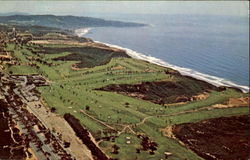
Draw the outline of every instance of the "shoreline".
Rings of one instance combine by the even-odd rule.
[[[91,29],[92,31],[92,28],[91,28],[82,28],[74,30],[74,34],[78,36],[79,37],[81,37],[89,33]]]
[[[229,87],[233,87],[239,89],[244,93],[249,93],[249,87],[247,86],[236,84],[236,83],[226,79],[214,76],[199,72],[195,70],[188,68],[180,67],[169,63],[161,59],[154,57],[145,55],[145,54],[137,52],[131,49],[116,45],[98,41],[92,40],[96,43],[100,43],[108,46],[111,47],[117,48],[125,51],[127,55],[131,56],[133,58],[143,60],[148,62],[154,64],[164,67],[171,68],[178,71],[181,75],[185,76],[189,76],[195,78],[199,80],[202,80],[213,85],[217,87],[224,87],[222,86]],[[82,37],[87,34],[89,33],[89,31],[93,28],[82,28],[80,29],[74,30],[74,32],[77,36]]]

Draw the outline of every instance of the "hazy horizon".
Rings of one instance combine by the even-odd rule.
[[[249,5],[248,1],[205,1],[198,2],[186,1],[1,1],[0,12],[2,14],[6,13],[15,12],[33,14],[44,14],[63,15],[86,16],[95,16],[99,17],[105,14],[151,14],[179,14],[202,15],[211,15],[234,16],[247,16],[249,15],[248,11]]]

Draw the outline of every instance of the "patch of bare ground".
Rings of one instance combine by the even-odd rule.
[[[209,93],[205,92],[198,94],[191,97],[190,100],[191,101],[200,100],[204,100],[208,98],[209,97]],[[176,103],[164,104],[166,106],[173,106],[186,104],[186,103],[190,101],[185,101],[187,102],[180,102]]]
[[[65,115],[64,113],[64,118],[72,128],[75,132],[77,136],[81,139],[83,143],[87,145],[87,147],[91,150],[92,156],[93,154],[94,159],[99,160],[107,160],[109,159],[102,151],[98,146],[95,141],[91,138],[90,133],[81,125],[79,120],[77,119],[72,115],[68,113],[66,113]]]
[[[172,131],[173,130],[172,126],[167,126],[166,128],[160,129],[160,130],[164,136],[171,138],[175,138],[175,137]]]
[[[75,71],[78,71],[83,70],[88,68],[78,68],[74,63],[71,67],[71,69]]]
[[[112,66],[111,70],[121,70],[125,69],[125,67],[120,65],[117,66],[113,67]]]
[[[84,46],[88,44],[88,42],[82,43],[83,42],[79,42],[75,40],[76,41],[72,40],[33,40],[28,43],[37,44],[57,44],[72,45],[79,45]]]
[[[238,98],[230,98],[229,100],[222,104],[216,104],[209,107],[213,108],[227,108],[238,107],[245,106],[249,106],[249,97],[242,97]]]
[[[245,115],[237,116],[216,118],[205,120],[199,122],[193,123],[189,123],[181,124],[173,126],[170,131],[167,127],[165,130],[165,134],[171,136],[172,134],[181,141],[189,148],[205,159],[210,160],[244,160],[248,160],[250,146],[249,145],[249,135],[250,137],[249,128],[249,116]]]
[[[173,126],[168,126],[164,128],[159,129],[161,130],[159,131],[163,134],[162,135],[167,137],[170,138],[177,140],[180,144],[187,147],[186,144],[181,141],[177,138],[176,137],[174,133],[173,132]]]
[[[32,156],[26,158],[26,160],[38,160],[38,159],[35,155],[34,151],[30,148],[29,147],[28,151]]]
[[[68,148],[74,155],[76,159],[83,160],[91,160],[93,159],[90,151],[81,141],[77,136],[76,136],[74,131],[66,121],[61,117],[54,113],[50,112],[47,108],[43,107],[44,105],[39,101],[35,102],[30,102],[28,105],[29,107],[32,111],[41,121],[43,123],[61,137],[61,140],[64,142],[69,142],[70,144]]]
[[[105,45],[101,43],[94,42],[88,41],[90,42],[80,42],[76,40],[33,40],[28,43],[39,44],[57,44],[70,45],[79,46],[94,47],[100,49],[107,50],[115,52],[119,52],[123,51],[123,50],[116,48]]]

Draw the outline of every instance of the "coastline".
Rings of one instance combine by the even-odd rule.
[[[89,31],[93,28],[82,28],[74,30],[75,35],[78,35],[76,36],[81,37],[88,33],[89,33]]]
[[[184,146],[179,145],[180,140],[175,140],[163,137],[161,129],[167,126],[185,123],[192,123],[200,120],[248,113],[248,106],[242,102],[248,95],[242,93],[240,89],[232,88],[218,88],[202,80],[198,80],[189,76],[182,75],[177,71],[167,68],[162,64],[153,63],[161,60],[154,57],[144,55],[135,51],[110,44],[102,43],[70,35],[75,31],[71,31],[66,40],[44,40],[49,42],[43,45],[27,45],[9,44],[10,52],[15,52],[22,48],[27,50],[27,55],[12,55],[19,60],[16,66],[21,65],[28,66],[33,69],[36,65],[40,65],[35,74],[25,73],[25,69],[15,71],[8,68],[2,83],[11,87],[2,87],[6,100],[14,110],[13,115],[17,116],[27,125],[35,124],[33,128],[27,127],[33,138],[44,145],[38,145],[42,153],[31,143],[38,158],[44,156],[56,157],[62,153],[61,148],[71,156],[77,159],[75,152],[84,153],[79,144],[86,145],[89,156],[83,155],[78,158],[87,157],[91,159],[117,159],[149,159],[154,153],[155,159],[164,159],[165,153],[170,153],[174,158],[199,159],[199,156]],[[89,55],[95,64],[87,69],[76,73],[71,69],[78,61],[87,59]],[[112,89],[110,93],[100,92],[96,88],[105,87],[112,85],[122,89],[125,96],[120,94],[119,90]],[[111,53],[125,58],[112,59],[113,55],[104,63],[96,63]],[[72,62],[52,62],[60,57],[66,61],[71,61],[63,57],[74,57],[79,54]],[[49,56],[41,57],[35,54],[44,53]],[[58,149],[53,150],[51,143],[55,143]],[[17,103],[13,105],[11,100],[15,97]],[[77,140],[76,146],[73,150],[73,140]],[[48,85],[48,80],[58,85]],[[61,118],[71,114],[71,119]],[[61,55],[62,51],[70,53]],[[74,48],[78,49],[74,56]],[[25,60],[32,61],[28,65]],[[229,101],[238,105],[230,105]],[[151,151],[148,147],[156,147]],[[46,44],[53,44],[48,47],[46,49]],[[50,53],[56,53],[56,55],[48,55]],[[98,58],[90,54],[97,54]],[[175,103],[173,107],[167,105]],[[41,138],[46,137],[46,142]],[[86,66],[78,66],[83,69]],[[16,86],[11,84],[21,84]],[[19,99],[22,104],[18,103]],[[139,155],[138,153],[145,152]]]
[[[165,67],[171,68],[180,72],[181,75],[188,76],[195,78],[199,80],[202,80],[213,85],[217,87],[221,87],[223,86],[227,87],[231,87],[239,89],[244,93],[249,93],[249,87],[247,86],[237,84],[229,80],[226,80],[226,79],[214,76],[199,72],[195,70],[188,68],[181,67],[174,65],[155,57],[145,55],[145,54],[137,52],[128,48],[116,45],[98,41],[93,40],[94,42],[99,43],[112,47],[120,49],[125,51],[126,53],[127,54],[133,58],[143,60],[148,62],[154,64]],[[88,33],[93,28],[82,28],[80,29],[74,30],[74,32],[77,36],[82,37]]]

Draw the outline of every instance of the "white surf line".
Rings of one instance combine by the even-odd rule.
[[[207,82],[218,87],[221,86],[234,87],[240,89],[242,92],[247,93],[249,92],[249,86],[239,85],[231,81],[218,77],[202,73],[192,69],[181,67],[174,65],[173,65],[158,58],[150,56],[145,55],[141,53],[139,53],[128,48],[125,48],[120,46],[102,42],[97,41],[93,41],[95,42],[104,44],[108,46],[120,49],[125,50],[127,54],[133,58],[142,60],[165,67],[171,68],[176,70],[180,72],[182,76],[183,75],[184,75],[199,79]],[[83,29],[79,29],[75,30],[75,34],[80,37],[88,33],[92,28],[81,28]]]
[[[74,30],[75,34],[80,37],[84,36],[85,34],[89,33],[89,31],[93,28],[82,28]]]
[[[126,48],[116,45],[96,41],[93,42],[102,43],[108,46],[113,47],[120,49],[125,50],[127,54],[133,58],[138,59],[144,60],[149,62],[155,64],[165,67],[171,68],[176,70],[180,72],[182,76],[183,75],[184,75],[199,79],[205,81],[218,87],[220,86],[224,86],[231,87],[239,88],[242,92],[247,93],[249,92],[249,88],[248,86],[240,85],[228,80],[214,76],[202,73],[192,69],[176,66],[155,57],[145,55],[141,53],[139,53],[128,48]]]

